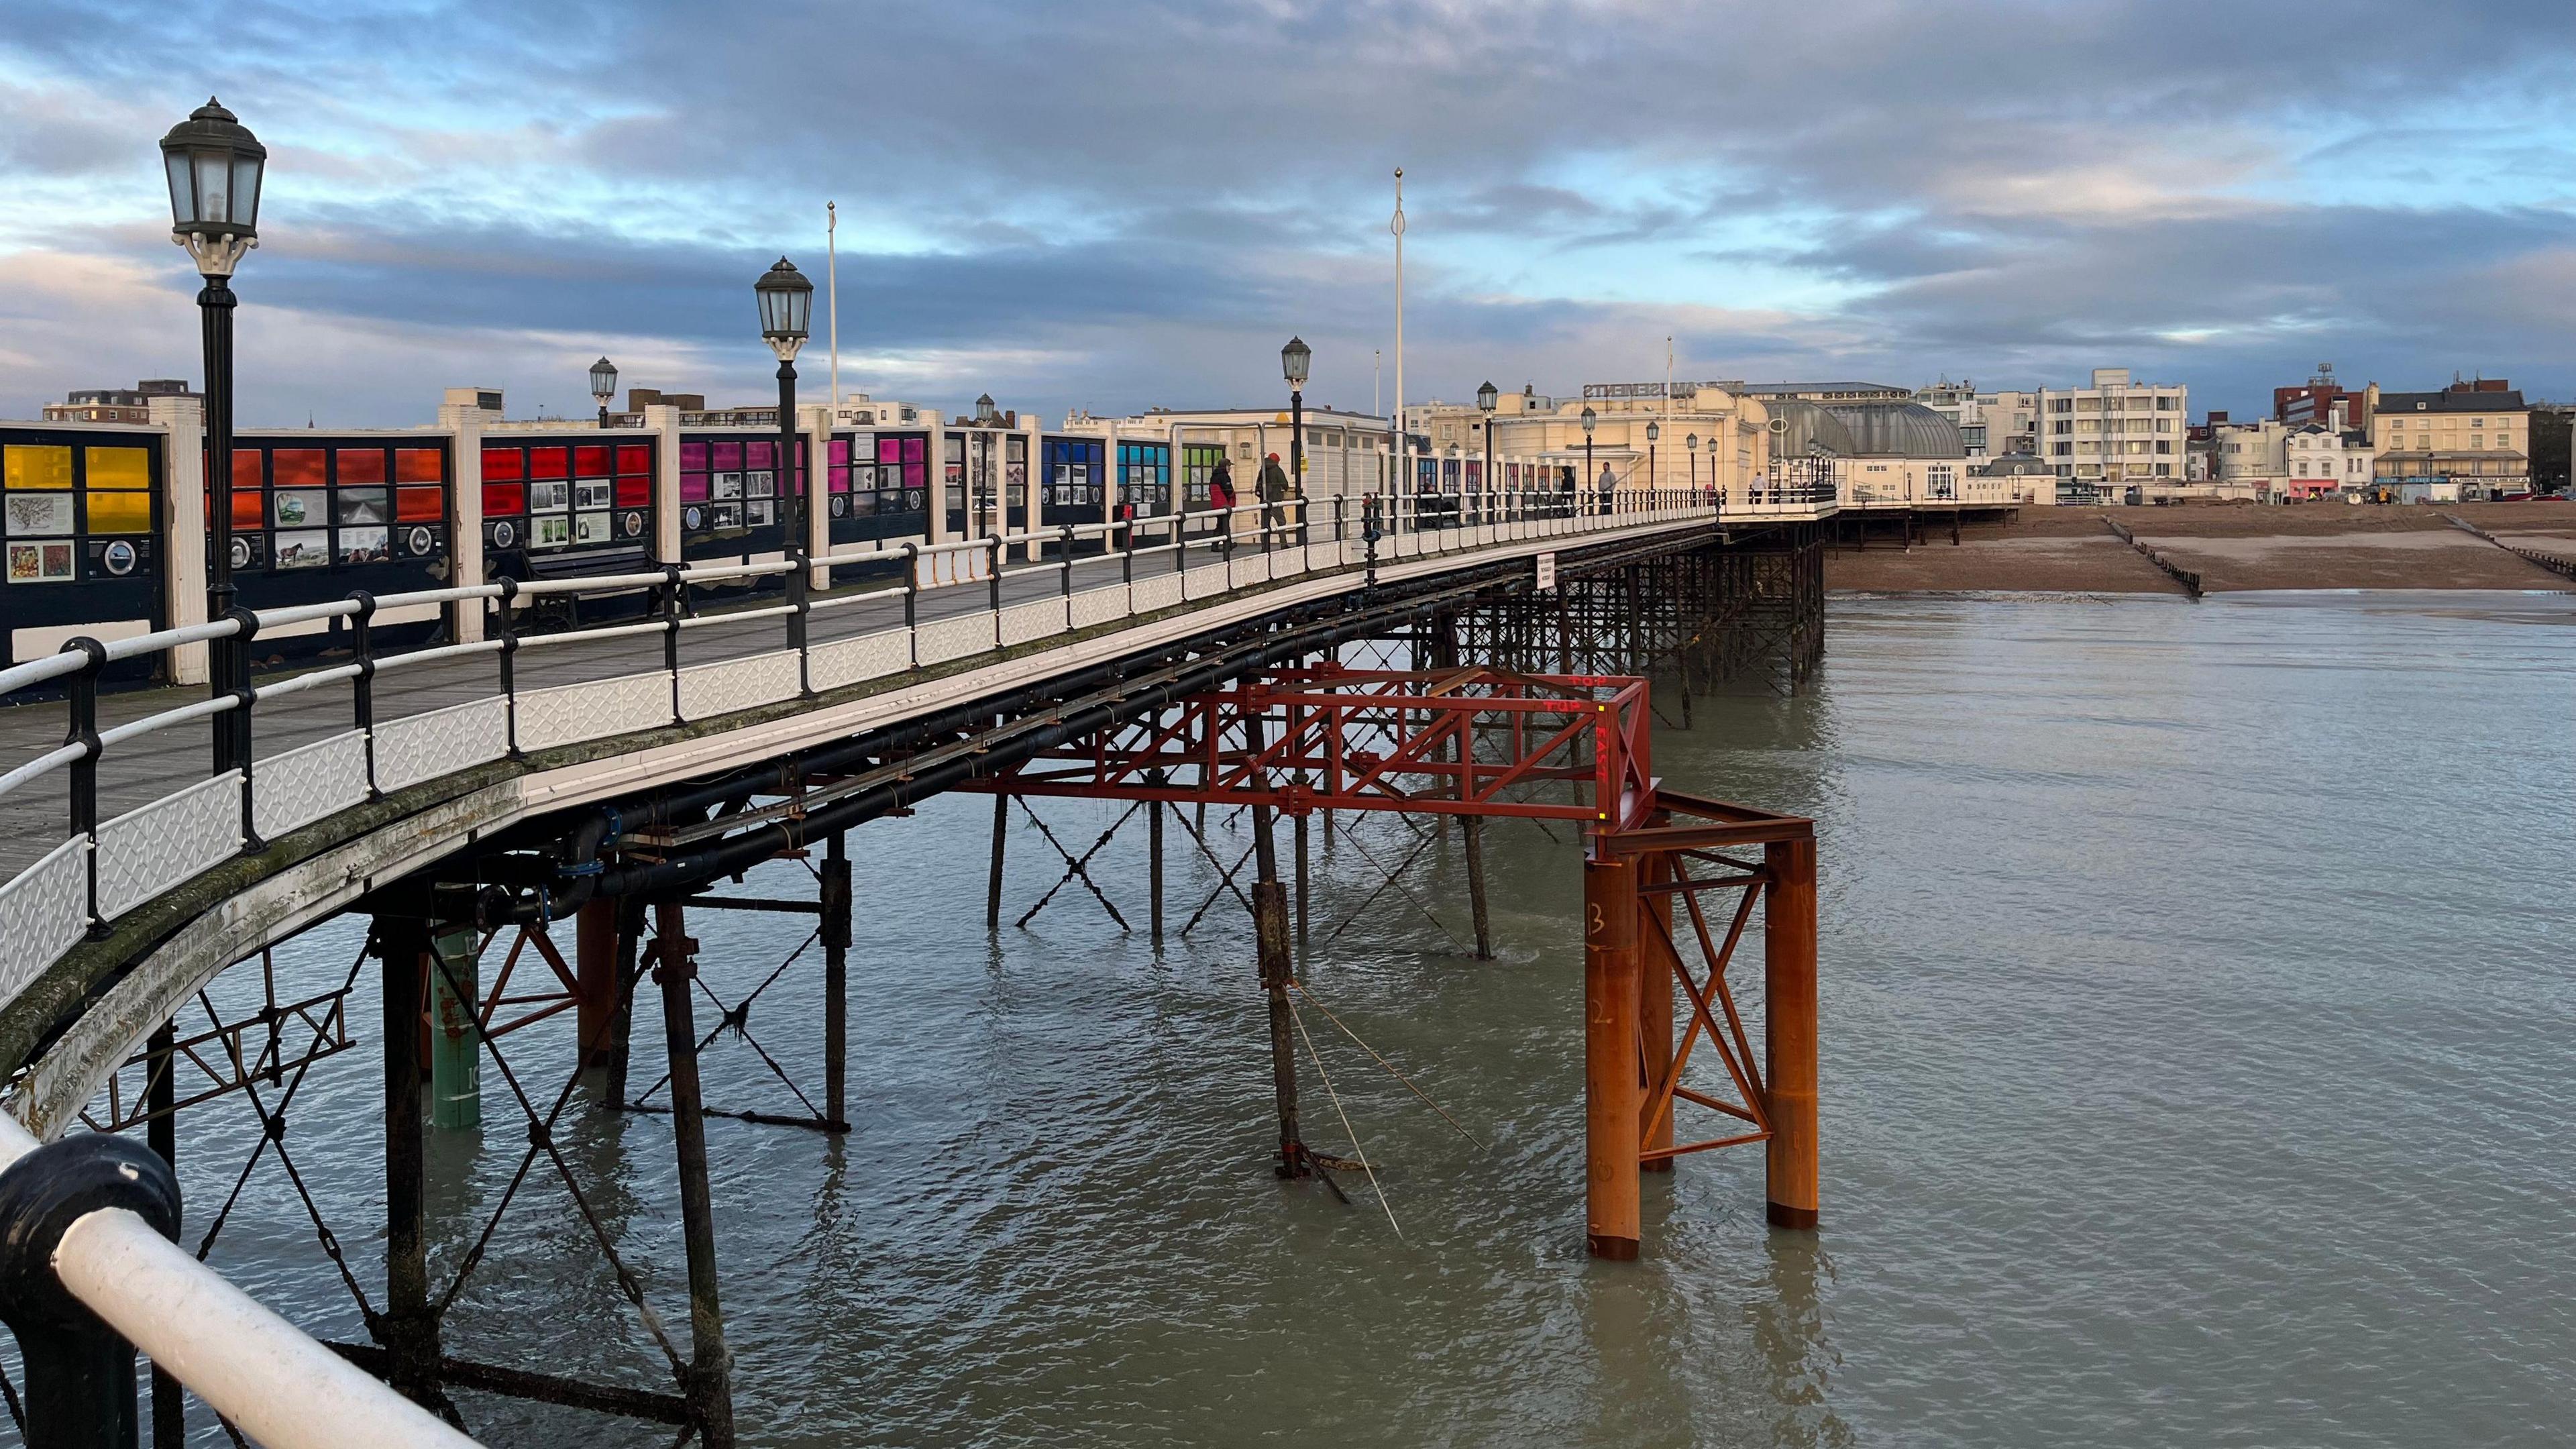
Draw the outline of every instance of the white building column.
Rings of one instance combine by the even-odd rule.
[[[197,396],[149,398],[149,420],[163,432],[162,506],[164,523],[162,569],[165,617],[172,629],[206,622],[207,599],[206,496],[203,400]],[[195,642],[172,649],[169,664],[173,684],[204,684],[208,677],[208,645]],[[226,507],[231,501],[228,488],[222,495]],[[226,478],[229,482],[229,460],[225,460]]]
[[[682,505],[680,496],[681,448],[680,410],[674,406],[656,404],[643,408],[644,428],[655,447],[653,560],[660,564],[676,564],[682,562]]]
[[[833,427],[832,409],[828,404],[799,406],[799,428],[808,438],[809,458],[805,517],[807,558],[825,557],[831,550],[829,510]],[[826,565],[808,567],[808,588],[818,591],[830,588],[830,568]]]
[[[484,423],[497,420],[470,401],[475,389],[448,389],[449,400],[439,408],[438,422],[451,438],[449,586],[473,586],[485,581],[481,457]],[[448,609],[451,639],[460,643],[479,642],[484,636],[485,609],[477,603],[452,604]]]
[[[948,530],[946,515],[946,472],[945,449],[946,431],[937,412],[925,416],[926,442],[926,485],[927,513],[926,522],[929,540],[934,545],[955,541]],[[972,524],[971,492],[967,499],[968,527]]]

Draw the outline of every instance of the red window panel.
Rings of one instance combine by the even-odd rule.
[[[486,482],[483,486],[483,511],[486,517],[503,517],[520,515],[526,513],[524,485],[515,482],[503,483]]]
[[[434,486],[408,486],[397,489],[396,512],[397,521],[405,523],[425,522],[434,523],[442,520],[444,511],[444,490]]]
[[[257,491],[238,490],[233,495],[233,524],[236,530],[257,530],[264,526],[264,510],[261,496]]]
[[[619,445],[616,450],[617,472],[622,475],[649,475],[653,470],[653,448],[648,445]]]
[[[614,488],[615,503],[618,508],[648,507],[652,501],[652,487],[649,479],[629,477],[616,480]]]
[[[500,482],[517,481],[523,477],[524,458],[520,449],[513,448],[486,448],[482,454],[482,476],[486,482]]]
[[[272,453],[273,485],[280,488],[301,487],[322,487],[326,482],[325,451],[320,449],[299,449],[277,448]]]
[[[396,456],[396,480],[403,483],[444,483],[445,475],[442,452],[435,448],[397,449]]]
[[[529,462],[528,476],[533,479],[557,479],[567,477],[568,449],[558,446],[554,447],[533,447],[528,450]]]
[[[337,481],[343,485],[373,485],[387,482],[385,451],[377,448],[344,448],[337,450]]]
[[[257,449],[235,449],[233,457],[233,486],[237,489],[258,490],[264,482],[261,455]]]
[[[574,450],[574,477],[593,478],[607,476],[612,470],[612,449],[607,445],[578,445]]]

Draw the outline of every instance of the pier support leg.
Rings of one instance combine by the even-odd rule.
[[[1165,852],[1164,841],[1164,803],[1157,800],[1148,803],[1149,876],[1151,935],[1153,948],[1159,953],[1163,945],[1165,921],[1164,875]]]
[[[1812,839],[1769,843],[1764,850],[1770,881],[1764,888],[1766,1089],[1772,1135],[1767,1145],[1767,1217],[1772,1226],[1811,1230],[1817,1225],[1819,1202],[1816,847]]]
[[[690,1301],[693,1353],[684,1395],[707,1449],[733,1449],[735,1438],[730,1390],[730,1363],[719,1296],[719,1281],[691,988],[695,971],[695,943],[687,938],[683,908],[676,902],[657,903],[656,978],[661,988]]]
[[[623,1110],[627,1104],[628,1070],[630,1066],[634,995],[641,971],[639,952],[644,916],[641,901],[630,898],[621,900],[616,907],[615,997],[612,1002],[604,1058],[603,1100],[611,1110]]]
[[[826,858],[821,873],[820,900],[821,915],[820,934],[824,951],[825,1117],[837,1129],[846,1130],[847,983],[846,958],[852,935],[852,877],[844,831],[833,831],[828,838]]]
[[[468,925],[437,930],[430,943],[439,960],[430,967],[433,1008],[431,1042],[431,1122],[441,1130],[474,1130],[480,1128],[480,1080],[479,963],[474,928]]]
[[[618,955],[619,902],[611,898],[593,898],[581,907],[576,917],[576,1046],[581,1055],[580,1067],[585,1070],[606,1066],[609,1054],[609,1026],[619,998]]]
[[[994,796],[994,812],[991,837],[987,900],[987,931],[997,931],[999,925],[1006,842],[1007,814],[1010,798],[1007,794],[997,792]]]
[[[1490,961],[1493,957],[1483,846],[1483,819],[1477,816],[1463,816],[1464,854],[1476,958]]]
[[[386,1303],[381,1335],[387,1354],[387,1378],[392,1387],[427,1408],[452,1413],[438,1384],[441,1356],[438,1319],[430,1306],[425,1234],[422,1018],[434,941],[431,925],[415,918],[379,917],[376,929],[383,970],[382,1025],[385,1078],[384,1132],[387,1200]]]
[[[1639,1123],[1642,1092],[1637,1048],[1639,976],[1634,878],[1637,867],[1632,860],[1600,853],[1585,862],[1585,1040],[1587,1208],[1588,1248],[1593,1257],[1629,1261],[1637,1257],[1641,1229]]]
[[[1252,894],[1260,982],[1266,996],[1279,1134],[1279,1160],[1275,1170],[1282,1179],[1301,1179],[1313,1173],[1299,1125],[1292,1014],[1287,992],[1293,973],[1289,912],[1285,889],[1279,877],[1271,808],[1263,805],[1252,806],[1258,876]],[[1263,748],[1261,720],[1257,715],[1247,717],[1244,725],[1249,751],[1257,757]]]
[[[147,1046],[147,1109],[151,1115],[147,1130],[147,1146],[175,1169],[176,1129],[175,1064],[175,1027],[167,1020],[152,1033]],[[155,1449],[183,1449],[185,1440],[184,1391],[179,1381],[157,1362],[151,1371],[152,1442]]]
[[[1670,928],[1672,897],[1659,894],[1642,894],[1638,897],[1636,934],[1639,964],[1639,1039],[1641,1047],[1640,1080],[1648,1086],[1660,1083],[1672,1064],[1675,1046],[1674,1029],[1675,962],[1664,933],[1656,932],[1645,918],[1646,912],[1661,912],[1663,925]],[[1670,857],[1658,854],[1640,858],[1641,885],[1651,887],[1673,879]],[[1642,1151],[1669,1148],[1675,1144],[1673,1111],[1661,1112],[1654,1131],[1643,1137]],[[1670,1157],[1642,1163],[1641,1171],[1670,1173],[1675,1165]],[[1668,817],[1659,817],[1653,823],[1668,824]]]
[[[1310,835],[1308,813],[1302,812],[1294,816],[1294,893],[1297,960],[1302,963],[1308,960],[1310,952]]]

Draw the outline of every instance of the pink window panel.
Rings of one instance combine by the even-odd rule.
[[[683,473],[680,482],[680,498],[682,502],[705,502],[709,494],[709,479],[706,473]]]

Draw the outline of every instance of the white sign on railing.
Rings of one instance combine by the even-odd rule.
[[[1556,554],[1552,550],[1538,555],[1535,562],[1535,588],[1541,592],[1553,592],[1556,587]]]

